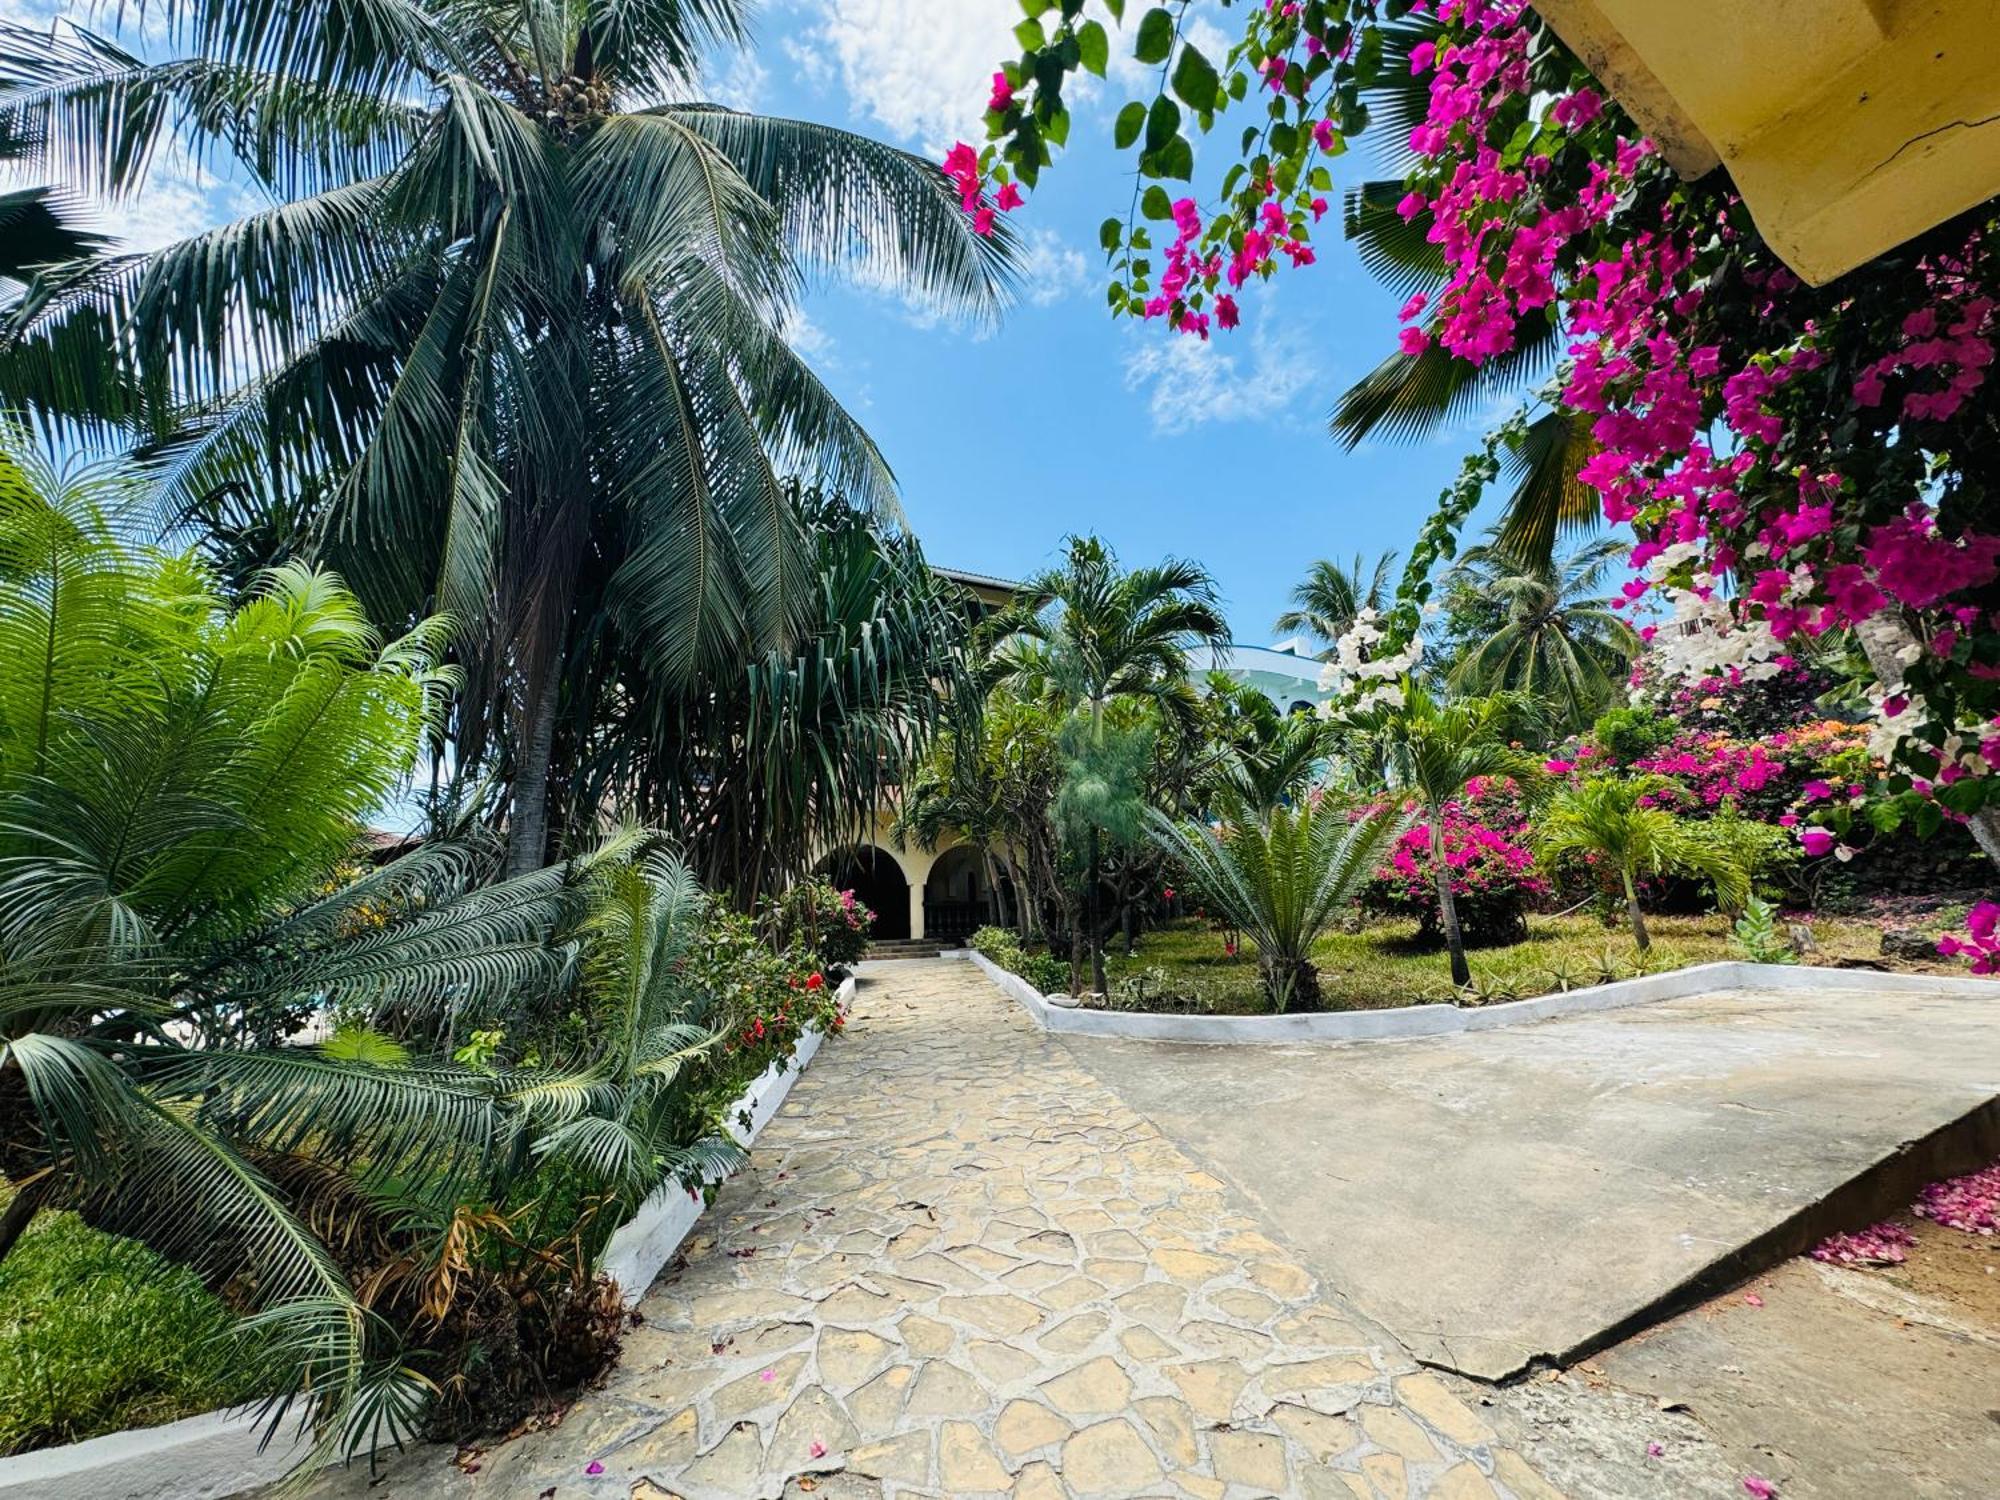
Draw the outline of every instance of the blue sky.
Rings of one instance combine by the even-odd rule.
[[[1097,531],[1131,564],[1175,554],[1202,560],[1219,580],[1238,639],[1265,642],[1287,592],[1313,558],[1405,547],[1478,432],[1466,425],[1422,446],[1370,445],[1348,455],[1327,434],[1324,420],[1337,395],[1394,345],[1396,298],[1373,281],[1340,242],[1330,216],[1317,266],[1281,274],[1245,301],[1245,326],[1208,344],[1107,315],[1097,225],[1128,202],[1132,183],[1109,140],[1111,117],[1139,83],[1115,74],[1079,100],[1071,148],[1017,217],[1031,256],[1027,293],[992,332],[956,327],[882,289],[815,287],[793,336],[829,383],[873,431],[901,480],[906,514],[935,563],[1016,578],[1049,560],[1066,532]],[[936,158],[957,137],[975,140],[992,70],[1011,50],[1019,0],[766,0],[749,52],[715,59],[708,91],[723,102],[861,129]],[[103,226],[145,249],[254,206],[242,188],[166,157],[143,200],[102,214]],[[47,0],[0,0],[0,17],[35,22],[84,9]],[[1346,158],[1353,179],[1366,174],[1367,152]],[[1219,33],[1206,39],[1212,57],[1226,49]],[[1197,180],[1215,181],[1213,154]]]
[[[1345,454],[1324,425],[1335,397],[1393,347],[1398,299],[1376,283],[1340,242],[1330,215],[1318,265],[1280,274],[1245,302],[1244,326],[1207,344],[1107,314],[1097,225],[1128,202],[1132,182],[1110,141],[1110,120],[1132,90],[1115,75],[1080,106],[1069,150],[1016,218],[1030,245],[1035,282],[997,331],[983,336],[941,325],[879,293],[822,287],[807,304],[804,338],[828,382],[869,424],[901,478],[906,512],[935,563],[1016,577],[1047,561],[1065,532],[1096,530],[1131,564],[1173,553],[1204,561],[1221,583],[1237,638],[1261,642],[1310,559],[1406,547],[1478,433],[1463,427],[1423,446],[1373,445]],[[1018,0],[783,0],[764,9],[748,57],[717,69],[714,87],[728,102],[845,125],[936,156],[958,136],[974,141],[991,71],[1011,50]],[[1346,157],[1352,179],[1367,175],[1368,155]],[[1220,129],[1209,158],[1237,133]]]

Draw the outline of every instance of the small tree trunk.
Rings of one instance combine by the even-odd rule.
[[[1431,816],[1431,840],[1435,876],[1440,904],[1441,925],[1448,949],[1452,980],[1455,986],[1462,987],[1470,983],[1470,972],[1465,953],[1463,936],[1450,879],[1450,870],[1444,859],[1441,815],[1434,809]]]
[[[1621,872],[1623,880],[1629,922],[1637,948],[1643,953],[1650,949],[1650,937],[1645,923],[1632,873],[1627,869]]]
[[[1106,991],[1103,945],[1103,934],[1099,930],[1097,914],[1101,868],[1101,843],[1099,831],[1094,826],[1090,831],[1086,898],[1087,902],[1087,923],[1092,993],[1101,994]]]
[[[0,1213],[0,1262],[4,1262],[49,1196],[55,1179],[53,1173],[46,1172],[18,1186],[4,1213]]]

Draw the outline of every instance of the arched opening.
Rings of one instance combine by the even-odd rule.
[[[979,849],[963,844],[951,847],[938,856],[926,880],[924,898],[926,936],[946,940],[962,940],[979,928],[997,920],[987,869]]]
[[[857,898],[877,914],[871,935],[883,939],[910,938],[910,913],[909,884],[894,856],[869,844],[836,851],[820,861],[819,869],[836,889],[853,889]]]

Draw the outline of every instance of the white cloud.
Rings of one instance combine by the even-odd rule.
[[[1305,334],[1285,326],[1274,332],[1262,325],[1248,335],[1220,334],[1210,341],[1175,333],[1156,322],[1144,325],[1138,336],[1142,340],[1124,359],[1124,382],[1128,390],[1144,391],[1155,431],[1176,434],[1210,422],[1261,421],[1284,423],[1297,417],[1293,405],[1320,382],[1320,371]]]
[[[1023,298],[1036,306],[1047,306],[1063,299],[1085,283],[1088,277],[1088,264],[1083,254],[1065,243],[1057,232],[1046,227],[1035,227],[1024,236],[1024,252],[1021,258],[1021,285]]]
[[[781,337],[805,360],[822,368],[831,368],[839,364],[835,354],[835,340],[825,329],[816,323],[801,309],[794,307],[788,311],[778,331]]]
[[[1023,16],[1018,0],[826,0],[819,16],[787,50],[809,77],[838,75],[858,113],[870,118],[899,139],[940,155],[956,139],[983,140],[981,119],[995,69],[1020,51],[1010,32]]]
[[[708,101],[746,112],[759,112],[765,105],[770,73],[749,50],[740,50],[731,54],[726,64],[711,70],[704,78],[701,92]]]

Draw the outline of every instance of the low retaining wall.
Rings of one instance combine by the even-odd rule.
[[[1444,1003],[1375,1010],[1239,1016],[1182,1015],[1065,1006],[1053,1003],[1021,978],[971,949],[956,955],[971,960],[1048,1032],[1157,1041],[1235,1045],[1376,1040],[1432,1036],[1490,1029],[1572,1014],[1608,1010],[1729,989],[1813,989],[1973,996],[2000,1000],[2000,984],[1992,980],[1727,961],[1489,1006],[1467,1007]]]
[[[287,1427],[268,1447],[259,1446],[264,1432],[253,1409],[211,1412],[155,1427],[128,1430],[60,1447],[0,1459],[0,1500],[225,1500],[277,1482],[302,1459],[304,1446]],[[698,1221],[707,1199],[675,1186],[658,1190],[612,1237],[600,1261],[600,1270],[619,1283],[628,1306],[637,1302]],[[757,1079],[726,1113],[725,1128],[746,1149],[774,1115],[823,1042],[822,1032],[804,1032],[790,1057]],[[843,1010],[852,1004],[856,983],[850,976],[836,993]]]
[[[672,1183],[656,1191],[612,1236],[600,1261],[600,1270],[620,1284],[627,1307],[636,1304],[706,1210],[706,1194],[697,1196]],[[724,1125],[732,1137],[747,1149],[783,1103],[800,1074],[818,1052],[824,1034],[810,1030],[802,1035],[790,1058],[766,1071],[727,1111]],[[857,981],[850,975],[836,992],[843,1011],[852,1003]]]

